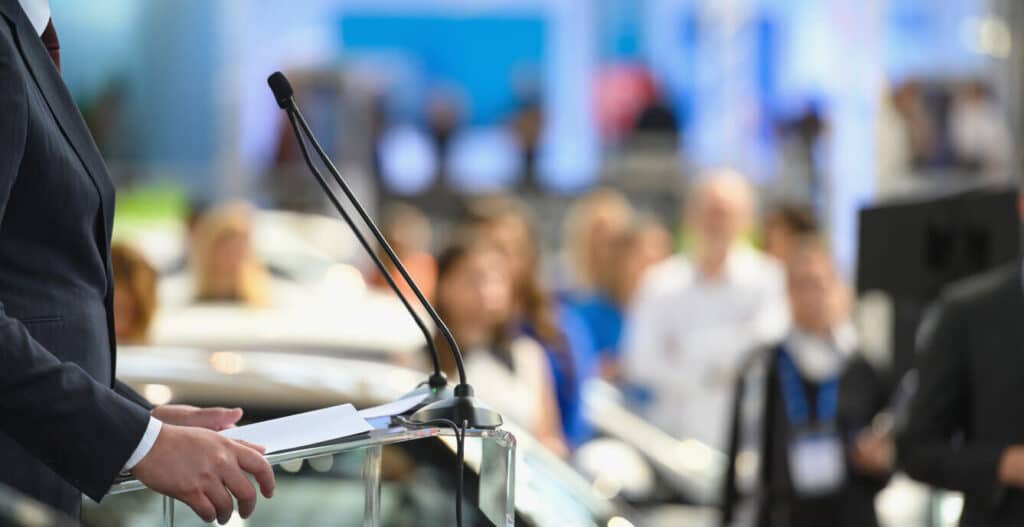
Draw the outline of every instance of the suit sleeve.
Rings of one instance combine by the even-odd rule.
[[[921,348],[918,358],[918,388],[911,400],[907,421],[898,441],[899,462],[908,475],[930,485],[996,499],[1002,491],[997,481],[998,466],[1002,451],[1002,447],[954,440],[964,432],[968,420],[969,384],[966,360],[966,328],[969,323],[965,307],[956,302],[948,300],[933,308],[922,324],[922,331],[919,342]]]
[[[148,412],[150,412],[156,407],[143,396],[126,384],[119,380],[115,380],[114,387],[113,385],[114,391],[123,397],[137,404],[143,408]]]
[[[148,423],[149,412],[96,381],[77,365],[62,362],[35,340],[21,322],[7,315],[0,303],[0,399],[0,430],[12,438],[73,485],[95,500],[102,498],[139,442]],[[15,67],[16,56],[9,32],[0,26],[0,223],[24,155],[28,123],[28,99],[23,76]]]

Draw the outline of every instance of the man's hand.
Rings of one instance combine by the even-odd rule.
[[[239,513],[242,518],[248,518],[254,510],[257,498],[256,490],[245,474],[252,474],[259,484],[262,493],[267,499],[273,495],[275,480],[271,467],[261,453],[261,447],[231,440],[209,430],[165,423],[152,449],[131,471],[136,478],[153,490],[184,502],[204,521],[210,522],[215,519],[222,524],[226,523],[233,511],[232,494],[237,499]]]
[[[886,433],[879,432],[873,429],[866,429],[858,435],[852,453],[852,460],[856,469],[862,474],[878,476],[883,476],[892,472],[895,458],[895,445],[891,436]]]
[[[219,407],[203,408],[187,405],[177,405],[171,404],[157,407],[151,412],[152,416],[164,423],[182,426],[188,426],[205,428],[216,431],[234,427],[241,417],[243,412],[240,408],[223,408]]]
[[[1020,488],[1024,488],[1024,445],[1013,445],[1006,448],[1003,453],[1000,461],[998,474],[999,480],[1002,484]]]

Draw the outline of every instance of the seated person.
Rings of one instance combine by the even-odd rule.
[[[874,505],[874,495],[886,485],[892,464],[892,440],[881,439],[869,426],[885,402],[886,392],[873,368],[856,351],[857,341],[846,316],[845,291],[824,241],[811,235],[795,239],[786,260],[787,289],[794,328],[783,341],[753,355],[737,382],[723,509],[723,525],[756,525],[760,527],[845,526],[867,527],[878,525]]]
[[[471,205],[467,227],[475,234],[493,242],[504,254],[512,278],[512,323],[516,335],[527,336],[540,344],[545,352],[554,382],[556,397],[563,435],[571,447],[578,446],[591,437],[592,432],[584,411],[583,390],[586,383],[596,375],[596,359],[592,339],[585,323],[577,313],[555,297],[541,279],[542,250],[532,212],[527,205],[513,198],[499,196],[479,200]]]
[[[615,256],[615,242],[628,228],[632,221],[633,213],[630,203],[620,192],[607,188],[601,188],[575,200],[567,212],[563,228],[563,242],[565,246],[566,268],[560,286],[574,294],[586,294],[602,290],[607,283],[607,276]]]
[[[194,302],[216,302],[239,303],[254,307],[262,307],[268,304],[269,274],[265,266],[257,260],[252,245],[252,212],[248,205],[241,203],[229,203],[212,210],[199,219],[195,229],[190,266],[193,276]]]
[[[418,208],[402,203],[393,203],[385,207],[382,215],[384,219],[382,230],[391,247],[427,299],[433,299],[436,280],[436,262],[429,252],[431,241],[431,226],[429,220]],[[382,247],[378,247],[377,254],[385,265],[403,295],[411,301],[415,301],[415,294],[392,263]],[[374,268],[369,274],[368,282],[373,287],[391,292],[385,278],[378,269]]]
[[[764,252],[780,261],[784,260],[793,242],[802,236],[815,233],[819,228],[814,211],[808,206],[792,203],[787,203],[773,208],[764,218],[761,231]]]
[[[116,340],[119,345],[144,344],[148,341],[151,324],[157,308],[157,272],[140,252],[123,243],[114,243],[111,248],[111,261],[114,278],[114,307]]]
[[[672,237],[668,230],[655,219],[637,219],[613,239],[607,269],[591,292],[578,292],[567,296],[567,302],[580,316],[587,325],[598,354],[600,376],[606,380],[617,383],[621,378],[621,344],[625,323],[625,315],[642,277],[646,270],[672,255]]]
[[[437,310],[454,335],[465,357],[467,374],[478,397],[501,413],[507,419],[525,428],[550,449],[560,455],[565,456],[568,450],[561,430],[552,377],[543,349],[533,338],[513,333],[512,314],[512,287],[510,270],[500,249],[480,238],[465,237],[459,239],[443,251],[438,259]],[[437,334],[436,339],[442,365],[450,379],[455,379],[455,366],[445,338]]]

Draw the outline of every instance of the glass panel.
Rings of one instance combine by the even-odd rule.
[[[510,434],[484,436],[481,440],[482,444],[480,471],[479,508],[494,525],[512,527],[515,523],[515,440]]]
[[[363,527],[375,527],[380,525],[381,510],[382,460],[382,446],[377,446],[366,447],[363,473],[365,489]]]
[[[447,443],[451,438],[451,431],[435,429],[406,430],[394,428],[374,431],[367,436],[268,457],[275,466],[277,485],[274,499],[260,501],[253,516],[244,523],[247,527],[290,525],[337,527],[429,525],[454,525],[454,453]],[[467,433],[467,445],[476,444],[467,453],[464,511],[465,525],[513,525],[514,501],[510,485],[513,469],[515,442],[508,433],[491,431]],[[161,497],[130,480],[115,486],[114,493],[98,504],[86,501],[83,510],[83,524],[87,527],[125,527],[161,525],[164,515]],[[177,503],[174,521],[178,527],[203,525],[187,506]],[[366,511],[379,511],[379,521],[363,517]],[[477,475],[480,468],[496,472],[481,478]],[[380,486],[367,485],[367,477],[380,481]]]

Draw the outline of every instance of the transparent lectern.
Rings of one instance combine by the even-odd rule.
[[[385,420],[368,433],[266,456],[275,469],[278,481],[273,500],[259,500],[255,513],[244,525],[254,527],[277,525],[346,525],[372,527],[390,524],[421,524],[454,525],[455,436],[451,429],[434,427],[412,428],[392,425]],[[467,525],[490,524],[505,527],[514,526],[515,438],[506,430],[470,430],[466,432],[464,508]],[[150,524],[159,515],[165,527],[176,525],[175,510],[178,509],[177,526],[201,525],[202,521],[183,504],[176,504],[173,499],[157,495],[136,480],[125,480],[115,484],[101,505],[86,506],[84,518],[103,525],[116,515],[118,524]],[[427,521],[431,515],[441,516],[435,521]],[[405,522],[396,516],[407,515]]]

